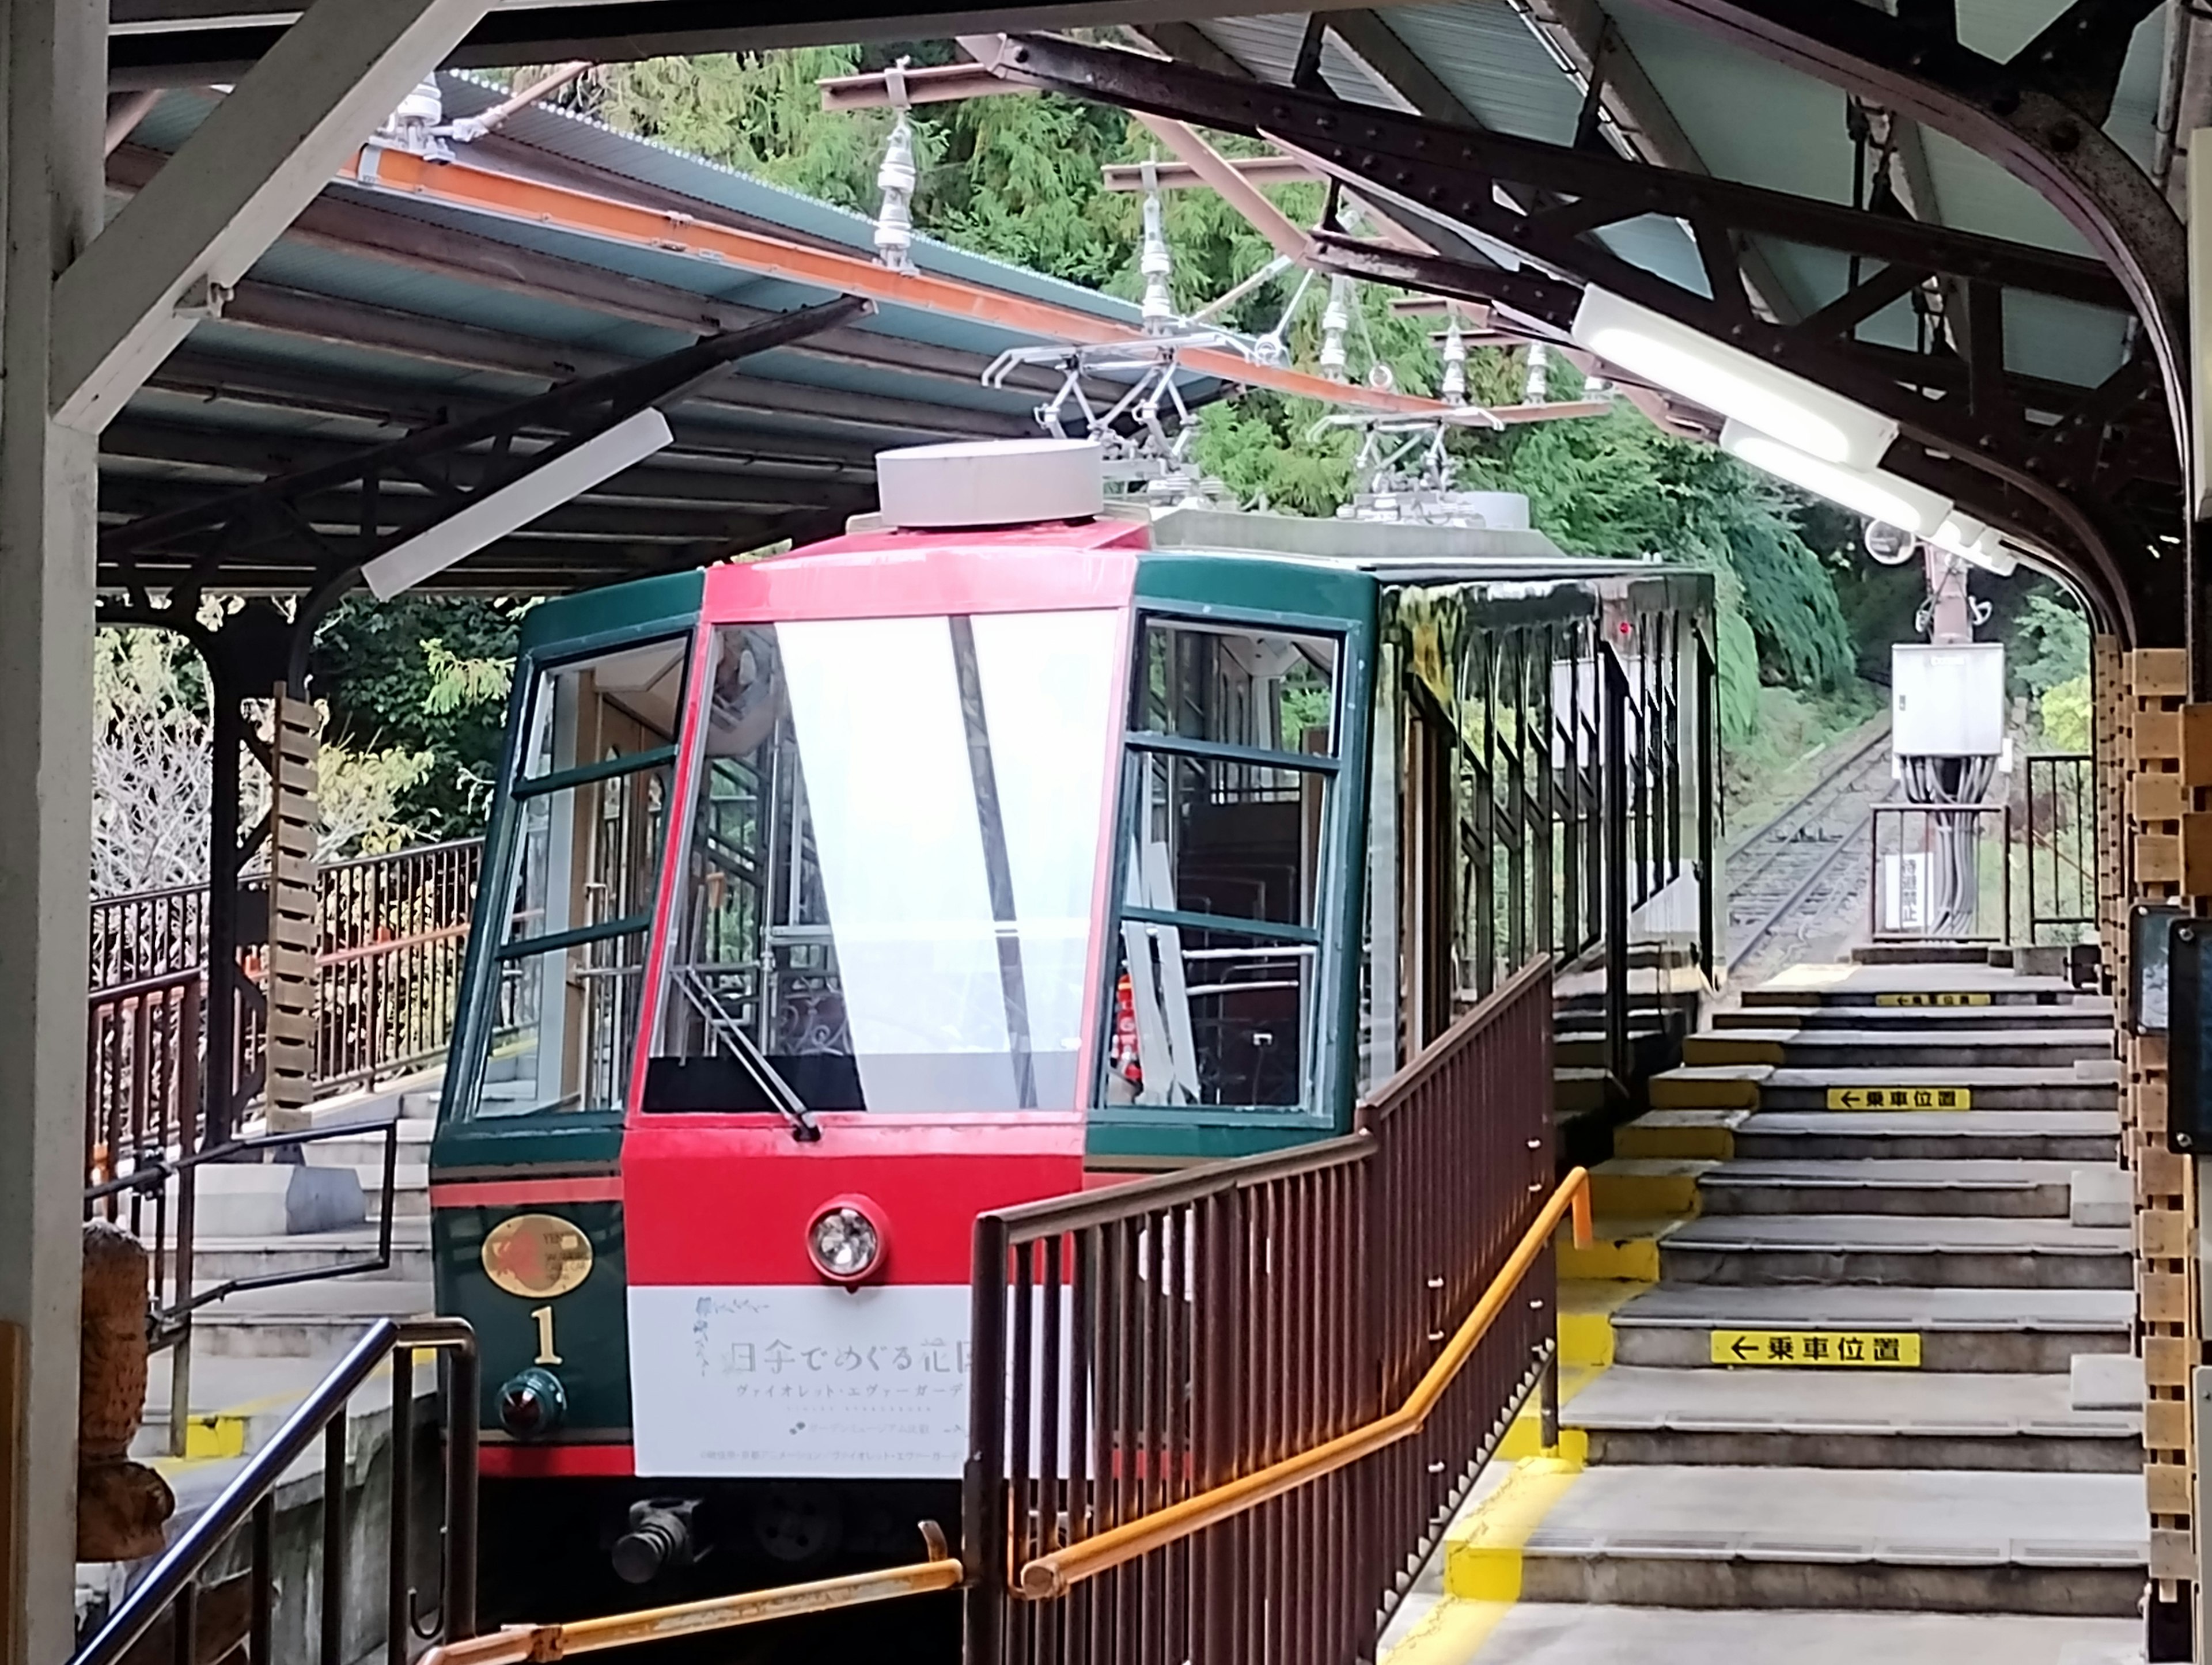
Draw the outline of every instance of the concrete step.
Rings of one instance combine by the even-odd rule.
[[[433,1286],[428,1280],[353,1277],[239,1294],[202,1309],[193,1317],[194,1357],[330,1358],[342,1353],[376,1318],[424,1316],[434,1309]]]
[[[1711,1367],[1714,1330],[1917,1334],[1920,1338],[1923,1371],[2064,1375],[2075,1354],[2129,1352],[2135,1326],[2131,1290],[2082,1288],[1959,1288],[1668,1284],[1656,1286],[1628,1300],[1610,1316],[1614,1358],[1618,1364],[1700,1369]],[[1808,1367],[1779,1366],[1794,1378],[1818,1373]],[[1875,1374],[1853,1371],[1852,1380]]]
[[[1474,1652],[1459,1656],[1460,1665],[1852,1665],[1875,1659],[1894,1665],[2142,1665],[2142,1625],[2137,1619],[1918,1613],[1762,1611],[1683,1611],[1607,1605],[1557,1605],[1523,1600],[1493,1614],[1473,1603],[1455,1603],[1439,1616],[1439,1597],[1413,1595],[1393,1619],[1393,1631],[1466,1611],[1487,1638]],[[1449,1656],[1423,1651],[1422,1658]]]
[[[2013,1002],[1968,1006],[1879,1006],[1866,1003],[1751,1002],[1748,997],[1743,1006],[1712,1012],[1708,1020],[1715,1030],[1786,1029],[1844,1030],[1940,1034],[2051,1030],[2110,1033],[2114,1021],[2109,1000],[2085,998],[2069,1003]]]
[[[1853,963],[1871,967],[1938,967],[2009,968],[2008,951],[1991,944],[1915,941],[1861,943],[1851,950]]]
[[[2109,1027],[2020,1033],[1996,1030],[1933,1032],[1916,1027],[1893,1030],[1872,1028],[1797,1030],[1735,1028],[1689,1036],[1682,1044],[1685,1066],[1772,1063],[1784,1072],[1942,1070],[1978,1072],[1996,1067],[2064,1072],[2077,1060],[2111,1059],[2113,1038]]]
[[[2124,1229],[2077,1226],[2063,1218],[1816,1214],[1717,1216],[1695,1219],[1670,1233],[1661,1243],[1662,1278],[1668,1283],[1808,1285],[1867,1285],[1942,1289],[2131,1289],[2134,1281],[2130,1233]]]
[[[381,1170],[386,1139],[380,1127],[366,1129],[357,1136],[332,1137],[302,1145],[303,1158],[311,1165],[347,1165]],[[397,1159],[401,1167],[426,1163],[435,1126],[433,1119],[410,1118],[400,1120]]]
[[[2065,1218],[2069,1216],[2075,1165],[2065,1162],[1863,1159],[1741,1159],[1721,1164],[1701,1175],[1698,1182],[1702,1212],[1707,1215],[1867,1214]]]
[[[2137,1474],[2142,1464],[2140,1413],[2073,1410],[2066,1375],[1976,1375],[1934,1372],[1617,1367],[1600,1374],[1564,1408],[1563,1423],[1589,1433],[1590,1461],[1607,1463]]]
[[[316,1270],[376,1255],[380,1233],[374,1224],[363,1228],[276,1237],[197,1237],[194,1241],[194,1278],[198,1284]],[[426,1282],[433,1277],[428,1217],[422,1215],[395,1218],[390,1267],[384,1272],[354,1275]]]
[[[1985,966],[1896,966],[1808,964],[1793,967],[1764,983],[1743,990],[1740,1003],[1745,1006],[1805,1005],[1874,1006],[1886,997],[1892,1002],[1907,997],[1938,1001],[1947,998],[1985,996],[1990,1005],[2045,1004],[2089,1000],[2060,976],[2029,976]]]
[[[1966,1112],[1762,1111],[1742,1119],[1733,1129],[1733,1154],[1744,1158],[1997,1160],[2109,1164],[2118,1159],[2118,1115],[2107,1110],[2010,1111],[1978,1108]]]
[[[1891,1068],[1835,1066],[1815,1070],[1774,1069],[1759,1085],[1759,1109],[1775,1110],[1829,1109],[1831,1091],[1920,1087],[1963,1089],[1970,1094],[1972,1109],[1986,1110],[2039,1110],[2115,1109],[2117,1105],[2117,1083],[2096,1079],[2076,1068],[1912,1066],[1900,1065]]]
[[[2124,1617],[2136,1611],[2147,1564],[2148,1519],[2142,1478],[2128,1474],[1857,1471],[1651,1466],[1590,1469],[1564,1492],[1519,1552],[1522,1600],[1698,1608],[1811,1608]]]

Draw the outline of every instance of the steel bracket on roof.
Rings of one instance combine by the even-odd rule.
[[[2108,392],[2019,377],[2003,368],[2002,307],[2009,288],[2124,311],[2129,292],[2100,262],[1775,191],[1504,136],[1318,94],[1220,76],[1164,59],[1047,37],[1006,37],[992,67],[1067,94],[1273,140],[1365,191],[1453,219],[1528,257],[1518,270],[1442,255],[1423,255],[1322,231],[1314,237],[1322,264],[1368,278],[1493,304],[1522,315],[1537,334],[1565,331],[1583,284],[1594,283],[1850,395],[1898,419],[1905,433],[1890,465],[1948,491],[1979,518],[2083,559],[2081,579],[2109,623],[2133,635],[2141,586],[2129,583],[2118,557],[2148,544],[2110,508],[2121,464],[2142,458],[2100,422],[2092,445],[2077,417],[2111,407]],[[1738,239],[1754,234],[1856,253],[1874,262],[1854,289],[1806,320],[1781,325],[1753,313],[1740,273]],[[1938,336],[1921,353],[1856,342],[1852,329],[1934,274],[1953,278],[1978,300],[1960,332],[1964,351]],[[1591,234],[1648,213],[1680,219],[1695,239],[1711,294],[1685,289],[1616,255]],[[2039,448],[2054,428],[2084,437],[2065,460],[2103,469],[2097,479],[2063,489],[2045,477],[2053,459]]]
[[[277,477],[195,506],[130,521],[101,535],[100,563],[119,573],[131,606],[146,608],[157,568],[172,606],[187,617],[226,565],[249,557],[283,558],[316,574],[308,613],[350,587],[367,562],[644,409],[676,404],[742,360],[837,327],[873,309],[872,301],[848,297],[721,333],[641,364],[578,380],[481,415],[441,424],[340,460]]]
[[[2154,0],[2076,0],[2007,63],[1966,48],[1958,39],[1955,0],[1901,0],[1895,15],[1856,0],[1632,0],[1635,3],[1902,112],[1996,161],[2059,210],[2125,287],[2164,391],[2167,430],[2178,471],[2188,448],[2189,375],[2186,240],[2181,223],[2156,185],[2102,127],[2129,41]],[[2157,527],[2166,537],[2185,534],[2184,574],[2173,580],[2131,558],[2126,564],[2128,582],[2148,595],[2156,586],[2178,582],[2186,589],[2193,698],[2212,699],[2212,595],[2194,574],[2195,533],[2183,508]],[[2147,623],[2158,614],[2136,606]]]

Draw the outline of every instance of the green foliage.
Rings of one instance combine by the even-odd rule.
[[[2086,670],[2079,676],[2045,687],[2038,697],[2038,709],[2045,744],[2051,750],[2082,753],[2091,750],[2091,679]]]
[[[511,657],[460,658],[449,650],[441,638],[432,637],[422,642],[428,682],[423,698],[423,708],[429,716],[445,717],[489,702],[503,706],[513,684],[514,660]]]
[[[1606,418],[1529,425],[1487,441],[1498,454],[1482,471],[1488,483],[1527,493],[1533,522],[1571,551],[1613,556],[1662,556],[1704,564],[1720,573],[1721,657],[1724,714],[1732,682],[1737,720],[1746,720],[1747,630],[1759,678],[1803,690],[1833,693],[1856,675],[1856,651],[1826,568],[1803,534],[1807,507],[1785,490],[1714,449],[1665,435],[1639,415],[1619,409]]]
[[[505,685],[512,673],[520,604],[408,595],[380,605],[358,595],[337,608],[318,637],[313,662],[317,692],[328,701],[327,740],[353,751],[432,755],[435,764],[394,784],[392,817],[427,840],[469,836],[482,830],[484,782],[494,777],[503,738]]]
[[[1720,577],[1719,668],[1723,726],[1740,739],[1757,723],[1762,682],[1826,696],[1854,684],[1857,654],[1822,552],[1856,543],[1856,524],[1803,501],[1709,447],[1674,440],[1626,410],[1604,418],[1528,425],[1458,441],[1468,483],[1527,492],[1534,523],[1566,549],[1597,555],[1681,559],[1711,567]],[[1152,155],[1156,142],[1134,118],[1104,107],[1041,94],[923,106],[910,113],[921,179],[911,209],[918,228],[962,246],[1127,297],[1139,294],[1139,199],[1103,189],[1102,168]],[[877,210],[875,173],[893,117],[890,112],[823,112],[815,78],[879,68],[904,54],[919,64],[951,61],[951,47],[939,42],[740,54],[609,66],[595,71],[577,97],[605,120],[866,214]],[[1343,431],[1309,437],[1325,407],[1255,390],[1207,410],[1195,445],[1198,459],[1243,501],[1290,513],[1327,516],[1348,496],[1355,441]],[[1273,252],[1234,209],[1211,191],[1179,191],[1164,199],[1176,304],[1193,310],[1261,268]],[[1379,363],[1405,391],[1432,392],[1438,372],[1433,316],[1398,314],[1381,286],[1359,285],[1350,369],[1363,379]],[[1279,327],[1293,362],[1313,364],[1328,283],[1289,272],[1256,288],[1219,320],[1255,334]],[[1522,356],[1487,349],[1469,355],[1470,396],[1499,404],[1521,397]],[[1294,184],[1267,193],[1296,224],[1315,224],[1323,207],[1320,186]],[[1555,362],[1552,396],[1573,397],[1575,373]],[[1208,135],[1229,155],[1265,148],[1231,136]]]
[[[2008,659],[2010,678],[2018,691],[2039,701],[2056,688],[2079,680],[2087,690],[2091,632],[2081,611],[2047,583],[2028,592],[2021,600],[2009,626]]]
[[[860,49],[849,46],[799,48],[769,53],[718,54],[695,58],[657,58],[610,66],[596,72],[584,98],[595,114],[617,129],[648,137],[768,181],[850,209],[872,212],[876,200],[874,177],[891,119],[888,112],[854,115],[824,112],[815,83],[819,78],[851,73],[860,64]]]

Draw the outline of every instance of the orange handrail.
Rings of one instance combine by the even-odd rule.
[[[1565,1177],[1450,1341],[1399,1407],[1367,1424],[1260,1470],[1028,1562],[1021,1569],[1018,1589],[1024,1597],[1042,1600],[1061,1595],[1075,1584],[1298,1489],[1418,1432],[1505,1306],[1565,1215],[1571,1211],[1575,1242],[1579,1248],[1590,1242],[1591,1219],[1588,1172],[1577,1166]]]
[[[944,1539],[931,1528],[931,1559],[924,1562],[770,1589],[724,1596],[563,1624],[512,1626],[485,1635],[444,1644],[427,1652],[417,1665],[540,1665],[568,1656],[956,1588],[964,1577],[962,1563],[944,1553]]]

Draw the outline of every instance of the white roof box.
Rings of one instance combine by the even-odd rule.
[[[1102,449],[1095,441],[1041,438],[945,443],[890,450],[878,453],[877,462],[881,519],[890,526],[919,530],[1001,526],[1096,517],[1103,508]]]

